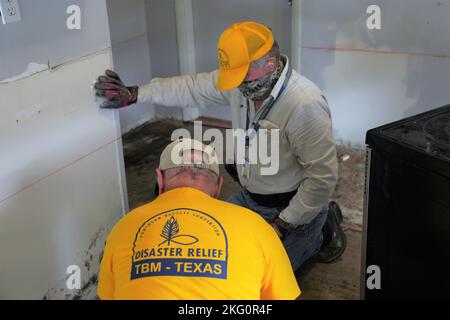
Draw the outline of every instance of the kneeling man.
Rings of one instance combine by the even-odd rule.
[[[98,294],[101,299],[230,299],[241,300],[295,299],[301,294],[288,257],[279,238],[272,227],[256,213],[240,206],[218,200],[223,180],[220,176],[217,156],[212,148],[190,139],[181,139],[173,142],[163,151],[157,173],[160,196],[150,203],[132,211],[118,222],[109,235],[100,268]]]

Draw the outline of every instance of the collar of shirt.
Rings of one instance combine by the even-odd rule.
[[[281,55],[285,62],[284,68],[281,75],[271,92],[270,96],[274,97],[273,98],[273,99],[277,99],[279,95],[287,75],[289,68],[289,59],[287,56],[283,55]]]
[[[281,56],[285,61],[285,63],[284,68],[280,77],[272,90],[270,95],[264,102],[256,113],[254,101],[249,101],[250,103],[250,114],[252,117],[257,117],[262,110],[263,110],[270,98],[271,97],[275,100],[277,99],[283,86],[285,80],[289,69],[289,58],[285,55],[281,55]]]
[[[163,193],[154,200],[156,200],[160,201],[161,200],[163,201],[169,199],[192,199],[198,197],[202,198],[203,197],[210,197],[209,195],[197,189],[188,187],[179,187],[181,188],[176,188]]]

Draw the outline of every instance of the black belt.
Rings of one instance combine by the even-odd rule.
[[[297,194],[297,190],[289,192],[276,194],[260,194],[252,193],[247,190],[246,191],[254,201],[260,205],[271,208],[283,208],[288,206],[291,199]],[[234,180],[240,184],[239,178],[238,177],[237,168],[235,164],[224,164],[226,170]]]
[[[260,205],[271,208],[284,208],[288,206],[292,198],[296,195],[297,191],[298,190],[295,190],[290,192],[274,194],[260,194],[252,193],[247,190],[246,191],[254,201]]]

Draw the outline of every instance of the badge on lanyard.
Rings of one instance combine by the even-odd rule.
[[[242,177],[248,180],[250,179],[251,171],[250,155],[249,153],[251,149],[251,143],[252,137],[250,137],[249,132],[246,133],[245,154],[244,165],[243,165],[241,173]]]
[[[292,68],[289,64],[287,73],[282,86],[276,98],[271,96],[269,101],[267,103],[263,108],[261,113],[257,119],[253,122],[253,126],[254,132],[258,132],[261,124],[260,121],[262,120],[264,121],[274,105],[283,92],[287,86],[289,80],[290,80],[292,72]],[[246,134],[246,139],[245,143],[246,151],[245,161],[242,169],[241,174],[243,178],[250,179],[251,173],[251,165],[249,159],[249,155],[250,141],[257,136],[255,135],[252,137],[249,136],[250,120],[250,108],[249,101],[247,98],[247,106],[246,129],[247,133]]]
[[[244,165],[243,165],[241,174],[243,178],[244,178],[248,180],[250,179],[251,167],[249,160],[246,157],[245,161]]]

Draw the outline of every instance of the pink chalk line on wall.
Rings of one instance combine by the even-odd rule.
[[[302,48],[307,49],[320,51],[337,52],[356,52],[376,54],[393,55],[421,56],[427,57],[442,58],[450,58],[450,53],[431,53],[423,52],[403,51],[387,50],[383,50],[364,48],[360,48],[356,47],[352,42],[348,44],[343,44],[333,47],[326,47],[306,46],[302,46]]]
[[[36,185],[45,180],[59,173],[85,159],[107,147],[110,145],[115,143],[122,139],[123,138],[117,138],[115,139],[110,141],[100,146],[88,153],[70,162],[54,171],[53,171],[45,176],[31,183],[17,191],[11,194],[0,200],[0,205],[4,202],[31,188]]]

